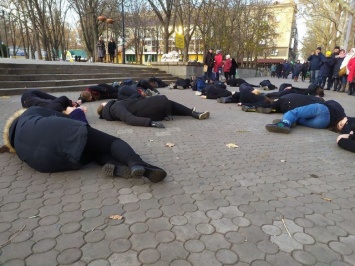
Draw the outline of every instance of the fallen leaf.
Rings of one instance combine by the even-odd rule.
[[[279,160],[282,162],[286,162],[286,160]]]
[[[333,200],[330,198],[322,197],[323,200],[331,202]]]
[[[112,215],[108,218],[115,220],[122,220],[123,218],[123,216],[119,215]]]
[[[165,146],[168,147],[173,147],[176,145],[173,143],[166,143]]]
[[[314,178],[318,178],[318,175],[313,174],[309,175]]]
[[[225,145],[229,148],[238,148],[238,145],[237,145],[233,143],[230,143]]]

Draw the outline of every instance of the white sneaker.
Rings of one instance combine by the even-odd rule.
[[[197,92],[196,90],[195,95],[200,96],[202,95],[202,93],[198,91]]]

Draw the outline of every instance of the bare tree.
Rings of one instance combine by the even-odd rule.
[[[169,38],[175,30],[176,14],[176,7],[175,0],[148,0],[148,1],[159,20],[163,27],[164,31],[164,53],[168,53],[169,47]]]

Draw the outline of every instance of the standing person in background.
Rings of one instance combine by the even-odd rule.
[[[290,72],[291,66],[287,60],[285,60],[283,64],[283,78],[286,79],[287,79],[288,76]]]
[[[335,57],[335,62],[332,75],[333,83],[334,87],[333,91],[343,92],[346,90],[345,89],[347,81],[346,74],[346,69],[344,73],[345,74],[339,75],[340,68],[344,59],[346,55],[346,53],[344,49],[341,49],[338,56],[337,54]]]
[[[276,75],[276,65],[274,64],[272,64],[270,68],[271,73],[271,77],[275,77]]]
[[[116,52],[116,48],[117,48],[116,44],[111,36],[110,41],[108,44],[108,51],[110,58],[110,62],[113,63],[114,63],[114,60]]]
[[[230,73],[232,65],[232,60],[230,59],[230,55],[228,55],[230,54],[226,55],[226,60],[224,62],[224,73],[226,80],[226,81],[230,79],[231,77]]]
[[[283,64],[282,63],[278,63],[276,67],[276,73],[278,80],[281,76],[282,77],[283,68]]]
[[[102,40],[102,36],[100,36],[98,41],[97,43],[97,47],[98,51],[97,49],[98,60],[99,62],[103,62],[103,58],[105,57],[105,53],[106,53],[104,41]]]
[[[307,60],[309,62],[310,66],[310,83],[317,84],[318,78],[318,74],[320,69],[321,61],[324,56],[321,52],[321,47],[317,47],[315,52],[310,55]]]
[[[212,48],[210,48],[204,59],[204,65],[208,66],[207,67],[207,72],[205,72],[205,76],[208,81],[209,81],[213,80],[212,73],[212,72],[214,65],[214,56],[215,56],[213,51],[215,50]]]
[[[232,63],[230,71],[230,78],[232,79],[236,79],[234,78],[238,77],[237,71],[238,65],[234,58],[232,58],[231,63]]]
[[[300,64],[300,60],[297,60],[296,64],[293,67],[293,71],[294,81],[297,82],[298,80],[298,78],[301,72],[303,67],[301,63]]]
[[[223,61],[223,57],[221,51],[222,50],[218,50],[217,49],[216,54],[214,57],[214,68],[213,70],[216,74],[216,80],[219,81],[220,75],[222,73]]]
[[[307,61],[305,61],[302,65],[302,70],[301,75],[302,73],[302,78],[301,78],[303,82],[305,81],[309,67],[309,65]]]

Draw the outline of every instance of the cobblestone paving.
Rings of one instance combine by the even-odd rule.
[[[132,127],[119,122],[110,122],[98,119],[96,113],[97,103],[88,103],[88,120],[92,126],[126,140],[146,161],[166,169],[168,176],[163,182],[154,185],[147,180],[110,178],[103,175],[99,166],[90,164],[77,171],[47,174],[37,172],[9,153],[0,155],[0,265],[17,265],[88,265],[92,266],[111,265],[169,265],[174,266],[197,265],[211,266],[222,265],[331,265],[335,266],[355,265],[355,206],[354,155],[336,146],[337,133],[297,126],[290,135],[274,134],[265,130],[265,125],[281,115],[274,114],[245,113],[235,104],[220,104],[213,100],[201,99],[190,90],[185,91],[162,89],[160,91],[171,99],[188,106],[211,111],[211,118],[202,122],[189,117],[174,117],[173,121],[164,122],[166,129]],[[20,107],[20,96],[0,97],[0,125],[2,129],[7,117]],[[341,102],[350,116],[355,116],[354,104],[355,98],[342,93],[326,92],[326,99],[336,99]],[[125,220],[112,220],[107,217],[117,214],[122,215]],[[258,84],[263,78],[251,78],[248,82]],[[235,143],[240,147],[234,149],[226,147],[227,143]],[[286,81],[269,78],[276,86]],[[75,99],[79,93],[68,92],[68,96]],[[176,145],[170,149],[164,145],[170,141]],[[308,83],[298,82],[299,87],[306,87]]]

